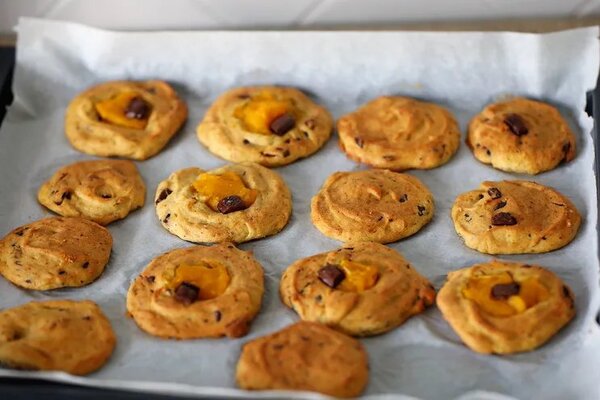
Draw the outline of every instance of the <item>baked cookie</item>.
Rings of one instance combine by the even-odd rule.
[[[311,201],[311,216],[313,224],[326,236],[342,241],[371,241],[383,243],[393,242],[416,233],[433,218],[434,210],[434,203],[432,195],[426,186],[415,177],[386,170],[367,170],[355,172],[337,172],[331,175]]]
[[[0,274],[12,283],[25,289],[46,290],[67,287],[79,287],[94,281],[104,270],[110,256],[112,245],[112,236],[107,229],[91,221],[79,218],[52,217],[33,222],[15,229],[0,240]]]
[[[214,246],[198,246],[170,251],[154,259],[134,281],[130,287],[127,296],[127,310],[141,329],[152,335],[167,338],[185,339],[222,336],[235,337],[242,337],[248,332],[250,323],[259,311],[264,290],[263,269],[250,253],[238,249],[230,243],[222,243]]]
[[[554,273],[539,266],[495,260],[491,262],[476,265],[449,273],[447,281],[438,293],[437,304],[444,317],[468,347],[479,353],[507,354],[532,350],[542,345],[572,319],[575,314],[573,292]]]
[[[237,365],[236,378],[238,384],[242,389],[257,390],[276,389],[314,391],[336,397],[355,397],[361,394],[367,384],[368,378],[368,356],[361,343],[357,340],[317,323],[311,322],[299,322],[270,335],[258,338],[245,344]]]
[[[252,161],[268,167],[286,165],[314,153],[324,145],[331,135],[333,122],[331,116],[326,109],[316,104],[300,91],[292,88],[268,86],[246,87],[233,89],[220,96],[207,111],[203,120],[197,127],[197,136],[200,142],[216,155],[232,162]]]
[[[187,118],[187,107],[170,85],[162,81],[153,80],[149,81],[113,81],[100,84],[90,88],[73,99],[67,108],[65,120],[65,133],[74,148],[84,153],[101,156],[117,156],[140,160],[144,160],[158,153],[176,133]]]
[[[419,274],[398,252],[381,244],[370,242],[346,243],[342,249],[298,260],[286,269],[280,281],[280,294],[282,301],[296,312],[303,320],[319,322],[350,335],[359,336],[370,336],[386,332],[400,325],[409,318],[423,311],[434,302],[435,290],[428,280]]]
[[[132,211],[143,206],[145,198],[145,185],[134,163],[126,160],[95,160],[74,163],[59,169],[52,177],[41,186],[38,192],[38,201],[51,210],[63,216],[70,217],[81,217],[105,225],[116,220],[124,218]]]
[[[337,123],[340,147],[352,160],[378,168],[384,168],[393,170],[420,169],[431,169],[446,163],[458,149],[461,135],[457,121],[449,111],[438,105],[405,97],[384,96],[372,100],[351,113],[342,116]]]
[[[571,242],[578,231],[581,221],[580,215],[571,201],[560,193],[552,188],[528,181],[514,180],[515,181],[483,182],[477,190],[464,193],[457,197],[452,208],[451,214],[457,234],[462,238],[468,247],[483,253],[498,254],[541,253],[561,248]]]
[[[535,174],[553,169],[562,162],[567,162],[575,158],[575,137],[568,125],[557,109],[545,103],[523,98],[516,98],[489,105],[479,114],[472,119],[469,125],[467,143],[472,150],[475,157],[480,161],[501,170],[520,173]]]
[[[155,197],[156,212],[161,223],[169,232],[185,240],[200,243],[206,243],[230,241],[239,243],[275,234],[281,230],[287,223],[291,214],[291,194],[283,179],[274,171],[253,163],[244,163],[224,166],[215,170],[205,171],[199,168],[187,168],[173,173],[158,185]]]
[[[106,363],[112,353],[116,343],[115,335],[108,320],[97,305],[91,301],[56,300],[52,301],[32,302],[20,306],[0,311],[0,364],[10,368],[33,370],[57,370],[76,375],[86,375],[96,370]]]

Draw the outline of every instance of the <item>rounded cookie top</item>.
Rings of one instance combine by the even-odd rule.
[[[446,109],[435,104],[404,97],[385,96],[374,99],[353,112],[343,116],[337,122],[340,147],[351,159],[378,168],[397,170],[435,168],[447,162],[459,147],[461,134],[455,118]]]
[[[67,287],[79,287],[94,281],[104,270],[110,256],[112,245],[112,236],[107,229],[91,221],[79,218],[53,217],[33,222],[15,229],[6,235],[0,242],[0,274],[12,283],[25,289],[46,290]]]
[[[532,350],[542,345],[572,319],[575,314],[573,292],[554,273],[539,266],[496,260],[448,273],[447,281],[439,292],[436,302],[444,317],[468,347],[479,353],[507,354]]]
[[[432,195],[426,186],[415,177],[386,170],[367,170],[355,172],[337,172],[331,175],[311,201],[311,217],[314,225],[325,235],[341,241],[373,241],[383,243],[393,242],[416,233],[433,218],[434,210],[434,203]]]
[[[483,111],[472,119],[469,125],[467,143],[472,150],[475,157],[480,161],[501,170],[520,173],[535,174],[553,169],[562,162],[572,160],[575,156],[575,137],[568,125],[556,108],[545,103],[523,98],[516,98],[488,105]]]
[[[105,225],[116,220],[124,218],[133,210],[143,206],[145,198],[145,185],[134,163],[126,160],[94,160],[74,163],[61,168],[47,181],[40,188],[38,192],[38,201],[51,210],[63,216],[70,217],[81,217]]]
[[[297,261],[287,268],[281,279],[280,286],[281,299],[286,305],[296,311],[303,320],[319,322],[350,335],[361,336],[370,336],[386,332],[400,325],[413,315],[420,313],[434,302],[435,290],[428,280],[422,276],[396,251],[378,243],[368,242],[346,243],[341,249],[308,257]]]
[[[213,246],[197,246],[169,251],[154,259],[132,283],[127,294],[127,310],[140,328],[150,334],[161,337],[183,339],[226,336],[231,337],[240,337],[247,333],[250,323],[259,311],[264,290],[263,269],[250,253],[238,249],[230,243],[223,243]]]
[[[117,156],[140,160],[144,160],[158,153],[177,132],[187,117],[187,107],[184,101],[179,98],[173,88],[165,82],[157,80],[148,81],[115,81],[107,82],[91,87],[74,98],[67,108],[65,120],[65,133],[74,148],[85,153],[100,156]]]
[[[452,208],[451,214],[457,234],[462,238],[467,246],[483,253],[498,254],[539,253],[555,250],[562,247],[573,241],[581,222],[581,216],[571,201],[554,189],[529,181],[513,180],[515,181],[483,182],[478,189],[458,195]]]
[[[359,341],[318,323],[302,321],[292,325],[272,334],[250,341],[243,346],[236,370],[236,381],[241,388],[249,390],[263,390],[274,389],[314,391],[337,397],[356,397],[362,393],[368,382],[368,355]]]
[[[55,300],[53,301],[33,302],[0,311],[0,363],[11,368],[31,370],[58,370],[77,375],[83,375],[93,372],[106,363],[112,353],[116,343],[116,337],[108,320],[97,305],[91,301]]]
[[[245,87],[233,89],[223,94],[214,102],[197,128],[197,138],[210,151],[220,157],[233,162],[252,161],[268,167],[287,165],[301,158],[309,156],[321,148],[331,135],[333,121],[328,111],[315,103],[299,90],[285,87],[262,86],[258,87]]]
[[[239,243],[275,234],[281,230],[287,223],[291,214],[291,194],[283,179],[276,172],[254,163],[244,163],[224,166],[208,172],[198,168],[188,168],[172,173],[169,178],[159,184],[155,196],[156,213],[164,228],[173,234],[185,240],[198,243],[206,243],[230,241]]]

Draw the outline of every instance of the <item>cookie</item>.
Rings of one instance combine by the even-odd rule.
[[[444,317],[466,345],[474,351],[481,353],[507,354],[532,350],[544,344],[574,317],[575,313],[573,292],[554,273],[539,266],[495,260],[490,262],[476,265],[448,273],[447,281],[438,293],[437,304]]]
[[[264,290],[263,269],[250,253],[238,249],[230,243],[222,243],[214,246],[199,246],[169,251],[152,260],[142,273],[132,282],[127,295],[127,310],[140,328],[151,335],[167,338],[185,339],[226,336],[231,338],[244,336],[248,332],[250,323],[259,311]]]
[[[107,157],[114,156],[144,160],[158,153],[177,132],[187,118],[187,107],[184,101],[178,97],[173,88],[165,82],[156,80],[148,81],[113,81],[100,84],[86,90],[73,99],[67,108],[65,120],[65,133],[72,146],[83,153]]]
[[[0,364],[9,368],[32,370],[51,370],[62,371],[76,375],[85,375],[97,370],[106,363],[112,353],[116,343],[115,335],[108,320],[97,305],[91,301],[56,300],[50,301],[33,302],[0,311]]]
[[[94,281],[104,270],[110,256],[112,245],[112,236],[107,229],[91,221],[79,218],[53,217],[33,222],[15,229],[0,240],[0,273],[5,279],[22,288],[36,290],[47,290],[66,287],[79,287]]]
[[[254,162],[269,167],[286,165],[314,153],[324,145],[331,135],[333,123],[332,118],[328,111],[315,103],[299,90],[285,87],[262,86],[258,87],[245,87],[233,89],[221,95],[211,106],[206,113],[204,118],[197,128],[197,138],[213,154],[232,162]]]
[[[458,195],[452,208],[451,215],[457,233],[468,247],[483,253],[500,254],[543,253],[563,247],[573,240],[581,224],[581,216],[571,201],[556,190],[533,182],[518,180],[513,181],[483,182],[478,189]]]
[[[370,336],[380,334],[396,328],[412,316],[422,312],[434,302],[435,290],[428,280],[419,274],[398,252],[381,244],[370,242],[345,243],[339,250],[319,254],[296,261],[285,270],[280,283],[280,296],[285,305],[296,311],[303,320],[319,322],[350,335],[359,336]]]
[[[371,241],[383,243],[393,242],[411,235],[418,231],[432,219],[434,212],[434,203],[432,195],[426,186],[415,177],[386,170],[368,170],[355,172],[336,172],[327,179],[318,193],[311,200],[311,216],[313,224],[326,236],[342,241]]]
[[[81,217],[105,225],[116,220],[124,218],[132,211],[143,206],[145,198],[145,185],[134,163],[126,160],[96,160],[77,162],[61,168],[47,181],[40,188],[37,196],[40,203],[56,213],[66,217]]]
[[[313,391],[336,397],[356,397],[362,393],[368,382],[368,355],[359,341],[320,324],[312,322],[299,322],[272,334],[250,341],[243,346],[236,370],[236,381],[241,388],[249,390],[263,390],[276,389]]]
[[[229,241],[239,243],[275,234],[281,230],[287,223],[291,214],[291,194],[283,179],[275,172],[254,163],[243,163],[224,166],[215,170],[205,171],[199,168],[188,168],[172,173],[169,178],[159,184],[155,196],[156,213],[163,227],[173,234],[185,240],[198,243],[208,243]]]
[[[557,109],[548,104],[524,98],[516,98],[489,105],[479,114],[472,119],[469,125],[467,140],[467,144],[471,148],[476,159],[486,164],[491,164],[494,168],[510,172],[536,174],[553,169],[563,162],[567,162],[575,158],[575,137],[568,125]]]
[[[405,97],[385,96],[374,99],[352,112],[341,117],[337,123],[340,147],[350,159],[378,168],[395,170],[418,169],[431,169],[446,163],[458,149],[461,135],[457,121],[449,111],[438,105]]]

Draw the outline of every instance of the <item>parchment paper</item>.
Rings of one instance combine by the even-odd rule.
[[[546,35],[502,33],[313,32],[197,32],[123,33],[108,32],[73,24],[24,19],[18,25],[17,67],[14,85],[15,98],[0,132],[0,234],[50,214],[36,202],[36,190],[60,165],[91,158],[72,149],[63,134],[63,116],[69,100],[85,87],[110,79],[163,79],[172,82],[189,103],[190,113],[187,125],[158,156],[138,164],[148,188],[145,207],[109,227],[114,239],[113,255],[104,274],[88,287],[47,292],[22,291],[0,278],[0,308],[11,307],[30,301],[55,298],[94,299],[108,315],[116,331],[119,345],[106,367],[83,379],[64,374],[0,370],[0,376],[35,377],[89,385],[171,393],[218,396],[291,397],[291,393],[248,393],[235,389],[234,369],[242,343],[297,321],[297,316],[281,304],[277,292],[279,278],[284,268],[296,259],[337,248],[341,243],[324,237],[310,224],[309,201],[332,172],[362,168],[345,158],[333,138],[317,155],[277,170],[293,190],[293,216],[288,226],[277,236],[240,245],[243,250],[252,250],[267,272],[263,307],[248,336],[240,339],[167,341],[145,335],[125,313],[126,288],[151,259],[166,251],[191,245],[166,232],[158,222],[152,201],[156,185],[174,171],[191,165],[210,169],[226,163],[203,149],[193,132],[209,104],[225,89],[247,84],[279,84],[300,87],[329,108],[336,118],[375,96],[387,94],[408,95],[441,103],[456,114],[464,132],[468,120],[488,102],[507,95],[525,95],[558,104],[577,133],[578,152],[574,161],[534,178],[504,173],[476,162],[465,144],[448,164],[431,171],[410,171],[433,191],[437,210],[433,221],[416,235],[392,245],[440,288],[448,271],[491,259],[465,247],[455,233],[448,213],[457,194],[476,188],[482,180],[526,178],[555,187],[571,198],[585,218],[577,238],[564,249],[541,255],[506,256],[502,258],[541,264],[558,273],[574,290],[578,314],[574,321],[547,344],[534,352],[503,357],[478,355],[464,347],[435,307],[388,334],[363,340],[370,356],[371,374],[366,395],[399,398],[401,394],[427,399],[500,399],[509,396],[526,399],[600,399],[600,331],[594,319],[600,307],[596,222],[597,213],[590,118],[584,114],[585,92],[595,86],[599,65],[598,29],[591,28]],[[296,392],[294,396],[320,396]]]

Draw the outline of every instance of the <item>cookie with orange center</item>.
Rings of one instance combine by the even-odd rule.
[[[514,180],[515,181],[483,182],[478,189],[458,195],[452,208],[451,215],[457,233],[468,247],[484,253],[499,254],[542,253],[563,247],[573,240],[581,224],[581,216],[571,201],[553,188],[528,181]]]
[[[40,203],[60,215],[70,217],[82,217],[104,225],[119,219],[125,218],[131,211],[143,206],[145,199],[145,185],[134,163],[126,160],[94,160],[74,163],[61,168],[47,181],[40,188],[37,196]]]
[[[313,391],[336,397],[357,397],[362,393],[368,382],[368,356],[362,344],[357,340],[318,323],[302,321],[271,334],[252,340],[244,345],[236,368],[236,382],[242,388],[248,390],[270,390],[275,389]]]
[[[224,159],[234,162],[250,161],[269,167],[286,165],[312,154],[322,147],[331,135],[333,122],[330,114],[325,108],[316,104],[299,90],[285,87],[263,86],[259,87],[245,87],[233,89],[223,94],[214,102],[197,128],[197,138],[211,152]]]
[[[214,246],[198,246],[170,251],[154,259],[132,283],[127,293],[127,309],[129,314],[140,328],[151,335],[167,338],[184,339],[225,336],[230,337],[244,336],[248,331],[251,322],[259,311],[264,290],[263,268],[250,253],[238,249],[230,243],[222,243]]]
[[[524,98],[509,99],[488,105],[470,121],[466,143],[471,149],[476,159],[486,164],[490,164],[495,168],[505,171],[532,174],[536,174],[553,169],[563,162],[567,162],[575,158],[575,137],[566,121],[555,107],[545,103]]]
[[[428,280],[419,274],[398,252],[381,244],[370,242],[348,243],[338,250],[309,257],[297,261],[287,268],[282,277],[280,284],[280,294],[282,301],[296,312],[303,320],[319,322],[350,335],[359,336],[371,336],[386,332],[399,326],[412,316],[422,312],[434,302],[435,290]]]
[[[373,241],[381,243],[394,242],[417,232],[432,219],[434,212],[434,203],[431,191],[418,179],[410,175],[393,172],[389,170],[368,170],[355,172],[336,172],[327,179],[318,193],[311,200],[311,219],[316,228],[327,236],[342,241]]]
[[[155,197],[156,212],[163,227],[173,234],[185,240],[198,243],[209,243],[229,241],[239,243],[275,234],[281,230],[287,223],[291,214],[291,194],[283,179],[276,172],[254,163],[241,163],[228,165],[208,172],[198,168],[188,168],[175,172],[158,185]]]
[[[431,169],[446,163],[458,149],[461,136],[457,121],[449,111],[435,104],[404,97],[384,96],[375,99],[339,119],[337,125],[340,147],[351,159],[375,167],[395,170],[418,169]]]
[[[187,117],[187,106],[170,85],[162,81],[153,80],[149,81],[113,81],[100,84],[86,90],[73,99],[67,108],[65,120],[65,134],[74,148],[85,153],[100,156],[116,156],[140,160],[144,160],[158,153],[178,131]]]
[[[449,273],[447,281],[438,293],[437,304],[444,317],[467,346],[478,353],[508,354],[533,350],[546,342],[573,318],[575,313],[573,292],[554,273],[540,266],[495,260],[488,263],[479,264]]]

